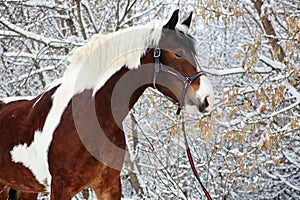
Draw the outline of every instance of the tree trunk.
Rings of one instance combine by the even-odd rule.
[[[263,3],[262,0],[252,0],[252,2],[253,2],[261,20],[263,27],[267,35],[271,36],[275,36],[269,38],[269,41],[273,49],[273,54],[275,58],[276,59],[277,59],[281,62],[285,61],[284,60],[285,54],[283,48],[280,46],[278,38],[276,38],[276,33],[273,26],[272,25],[271,21],[268,18],[268,13],[266,12],[262,12],[262,7]]]

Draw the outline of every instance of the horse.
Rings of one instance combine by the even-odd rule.
[[[211,84],[205,73],[201,71],[197,59],[196,42],[189,29],[191,22],[192,14],[180,24],[179,19],[179,10],[175,10],[168,20],[153,20],[143,25],[130,27],[109,34],[96,34],[83,46],[78,48],[71,53],[68,67],[61,78],[55,81],[39,95],[33,98],[0,103],[0,188],[12,188],[27,193],[50,193],[51,200],[69,200],[85,188],[92,188],[98,199],[121,199],[121,191],[120,172],[123,166],[126,144],[125,137],[122,127],[122,121],[146,88],[153,87],[167,97],[181,108],[187,107],[198,112],[209,112],[213,104],[214,96]]]

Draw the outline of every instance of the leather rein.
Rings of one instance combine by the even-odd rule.
[[[191,84],[194,81],[201,76],[206,74],[203,71],[197,72],[193,75],[189,77],[184,76],[171,68],[165,65],[160,62],[161,50],[160,48],[155,48],[154,51],[154,61],[155,59],[154,70],[153,86],[156,90],[156,80],[159,73],[161,71],[168,73],[175,76],[176,77],[184,83],[184,84],[179,101],[179,105],[176,113],[179,117],[181,111],[183,107],[183,102],[187,92],[188,88]],[[197,172],[197,170],[194,164],[193,158],[191,154],[191,153],[187,139],[186,133],[185,131],[184,120],[182,120],[182,131],[184,134],[184,138],[186,151],[189,161],[191,167],[194,175],[199,183],[208,200],[212,200],[212,199],[209,193],[201,181]]]

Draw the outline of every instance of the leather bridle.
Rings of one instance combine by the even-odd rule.
[[[166,72],[172,75],[173,75],[183,82],[184,84],[179,101],[178,100],[179,106],[177,111],[177,115],[179,115],[183,106],[184,99],[188,88],[192,83],[194,81],[198,78],[203,75],[205,75],[205,72],[201,71],[197,72],[193,75],[188,77],[184,76],[178,72],[171,68],[165,65],[160,62],[161,50],[160,48],[155,48],[154,51],[154,61],[155,59],[154,70],[153,86],[156,90],[156,80],[158,75],[160,71]]]

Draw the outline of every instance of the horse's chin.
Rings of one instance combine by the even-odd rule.
[[[185,111],[190,114],[199,114],[203,112],[204,111],[200,111],[198,107],[195,105],[186,105],[185,107]]]

